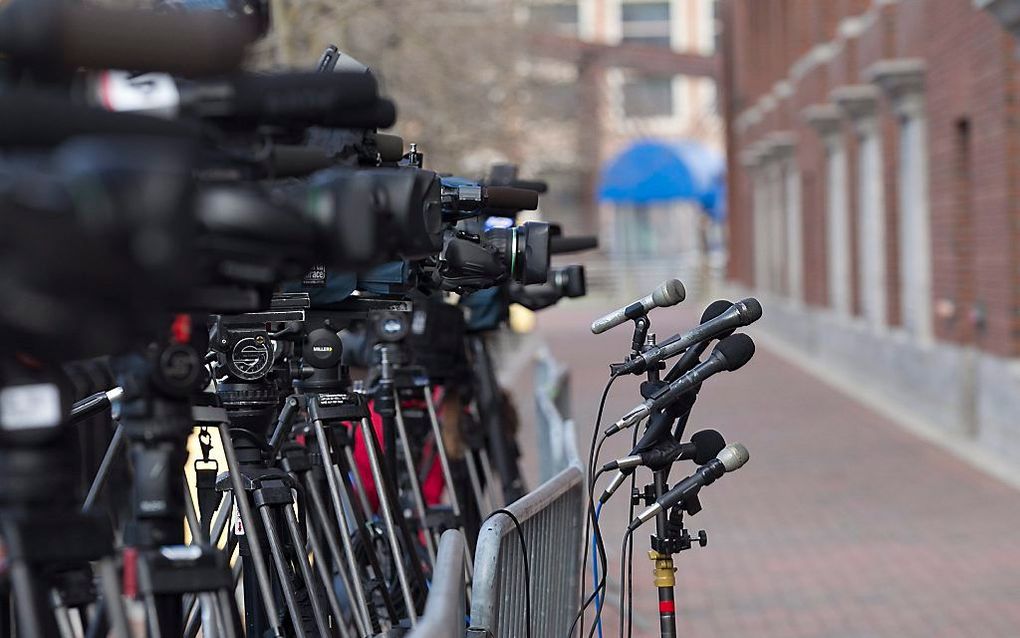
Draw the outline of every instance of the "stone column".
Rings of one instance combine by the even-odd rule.
[[[857,225],[858,277],[863,316],[869,325],[878,330],[884,329],[887,324],[886,299],[886,277],[884,177],[880,134],[877,117],[879,90],[868,84],[839,87],[831,92],[830,98],[853,125],[859,140],[857,159]]]
[[[903,328],[924,344],[933,339],[931,288],[932,271],[928,179],[928,156],[924,90],[925,63],[919,59],[881,60],[867,69],[865,75],[886,94],[892,102],[899,121],[898,160],[898,208],[900,217],[898,242],[901,279],[900,299]]]

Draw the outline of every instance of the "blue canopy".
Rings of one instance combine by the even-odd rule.
[[[678,201],[698,202],[714,219],[721,219],[725,212],[725,192],[724,163],[718,153],[696,142],[669,142],[654,140],[643,140],[634,143],[609,161],[602,170],[598,195],[600,201],[627,204],[647,204]]]

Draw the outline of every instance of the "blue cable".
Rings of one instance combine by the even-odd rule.
[[[599,592],[598,594],[599,579],[597,555],[598,553],[595,532],[593,528],[591,541],[592,549],[592,557],[593,585],[595,593],[595,601],[597,624],[597,629],[599,638],[603,638],[603,634],[601,614],[602,601]],[[601,501],[596,505],[595,516],[596,526],[598,523],[603,503]]]

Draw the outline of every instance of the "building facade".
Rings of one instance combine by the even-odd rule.
[[[589,260],[589,270],[597,282],[602,272],[624,283],[611,286],[617,290],[667,276],[695,277],[710,244],[721,255],[722,245],[698,203],[681,199],[650,202],[608,201],[602,192],[607,169],[618,167],[621,156],[640,142],[669,145],[694,144],[723,156],[723,130],[714,75],[716,21],[714,0],[528,0],[521,7],[522,20],[533,33],[551,33],[580,41],[582,54],[560,59],[543,54],[550,49],[535,48],[529,71],[536,82],[532,95],[544,107],[531,110],[536,127],[524,167],[535,174],[555,175],[558,165],[569,171],[579,170],[588,176],[577,181],[579,192],[567,194],[588,218],[580,223],[564,222],[600,235],[604,261]],[[562,143],[575,140],[571,154],[562,153]]]
[[[1020,196],[1020,60],[1017,41],[999,19],[986,0],[721,0],[723,86],[729,173],[729,280],[768,299],[772,331],[832,373],[905,415],[1001,459],[1020,460]]]

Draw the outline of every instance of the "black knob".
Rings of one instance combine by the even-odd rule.
[[[326,328],[318,328],[308,333],[303,349],[303,356],[307,364],[315,368],[324,369],[334,368],[339,365],[342,358],[343,350],[342,342],[336,333]]]

